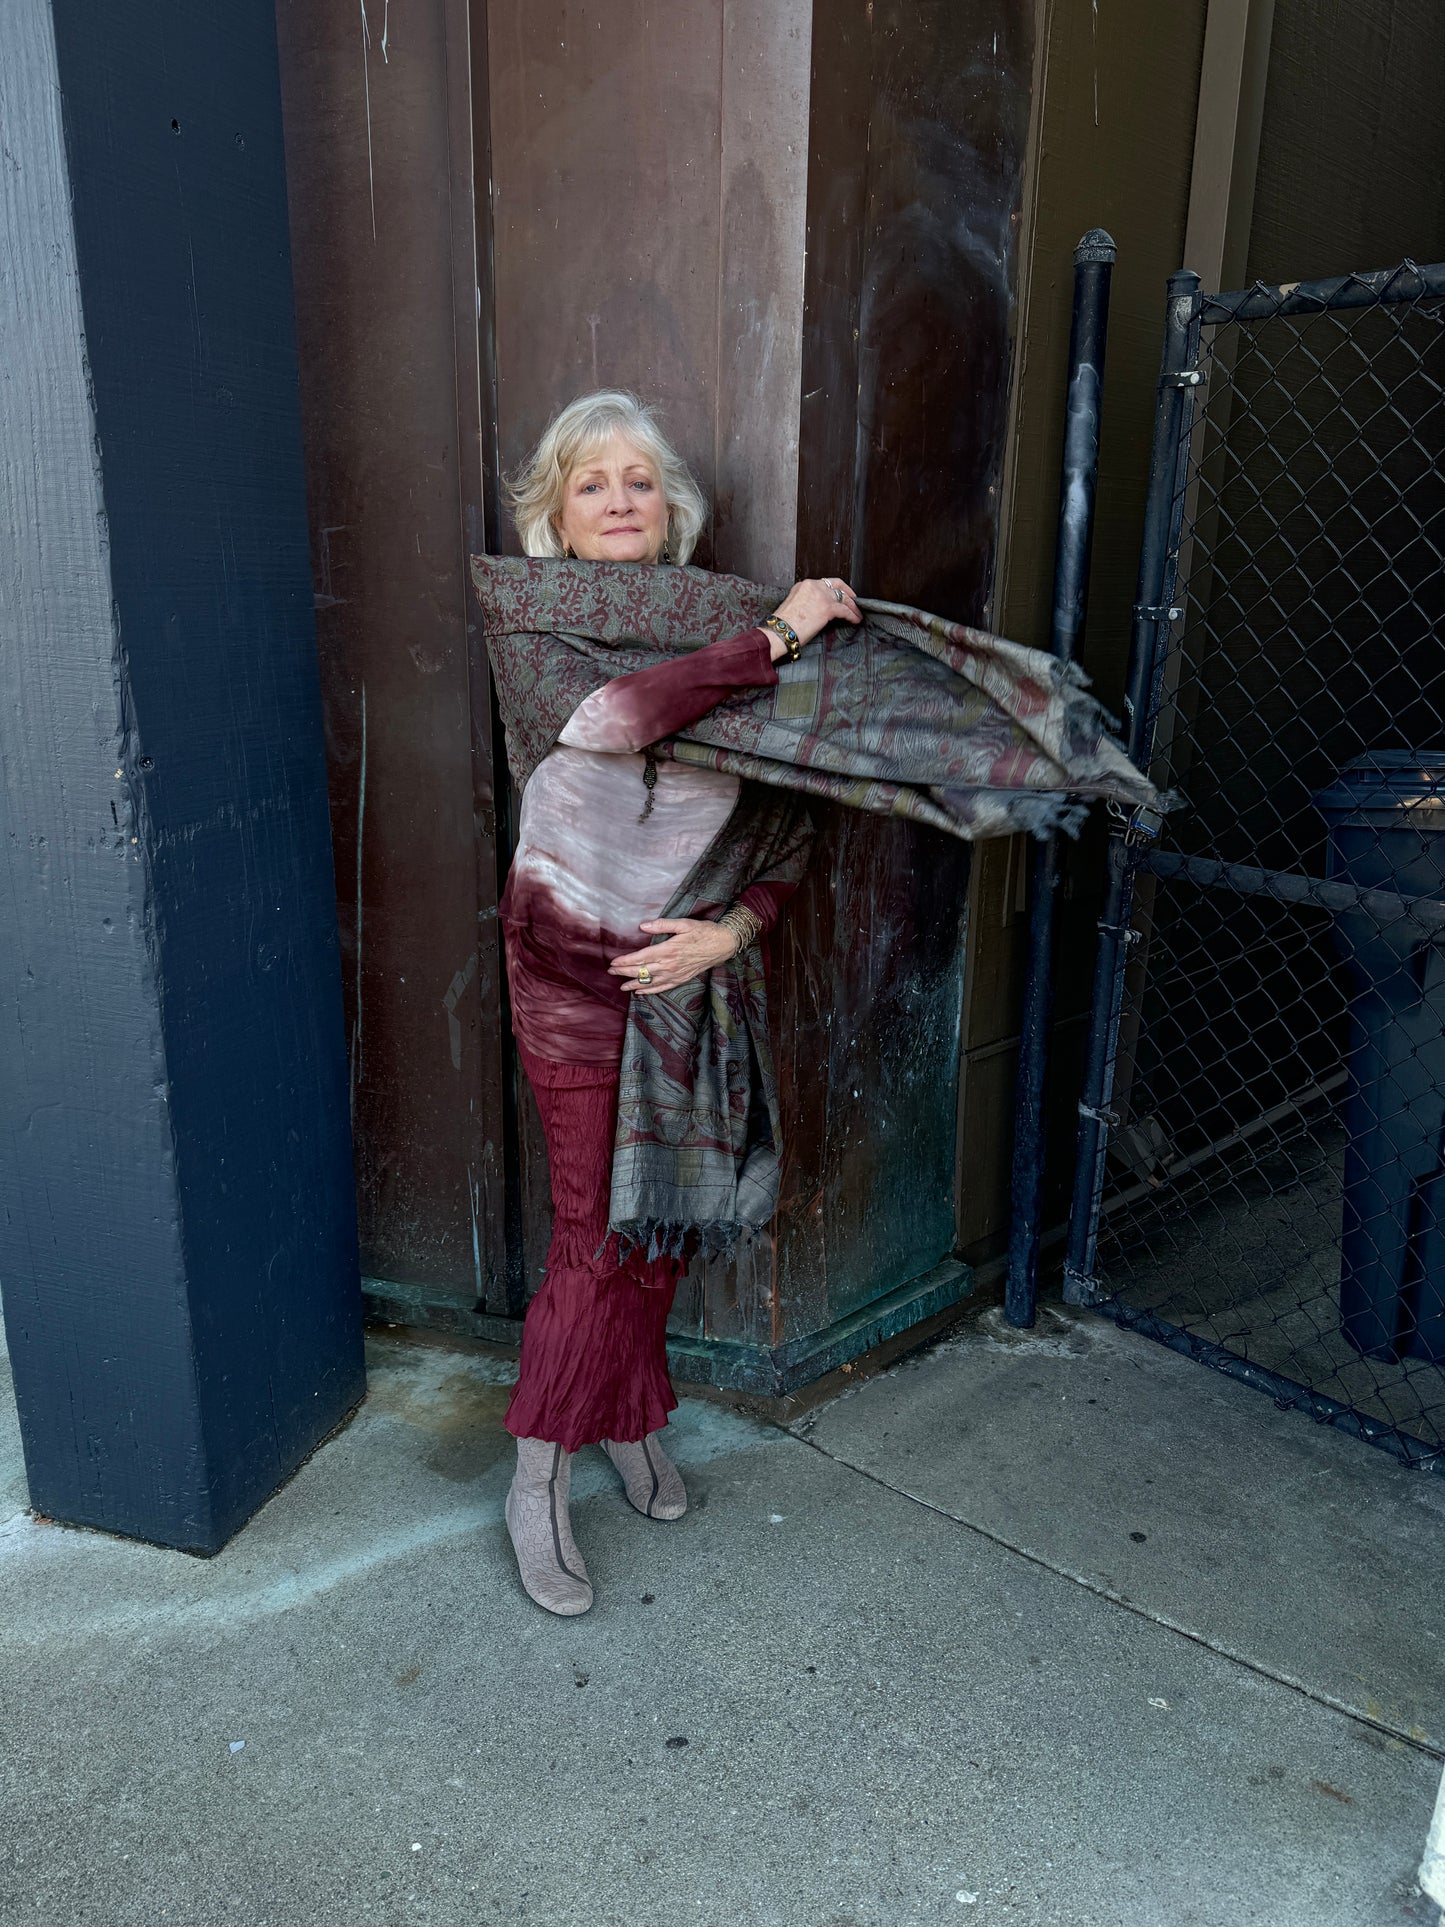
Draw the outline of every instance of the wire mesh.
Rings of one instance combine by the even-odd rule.
[[[1118,1029],[1110,1061],[1108,1158],[1095,1223],[1094,1289],[1116,1315],[1244,1375],[1421,1463],[1445,1469],[1445,602],[1445,270],[1405,266],[1388,274],[1229,296],[1197,296],[1173,486],[1173,619],[1152,676],[1152,775],[1181,799],[1153,845],[1124,853],[1132,888]]]

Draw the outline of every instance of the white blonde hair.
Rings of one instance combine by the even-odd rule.
[[[506,487],[523,552],[531,556],[560,558],[565,549],[555,521],[562,510],[567,483],[578,463],[595,453],[616,432],[625,437],[654,466],[668,511],[666,541],[672,560],[684,564],[690,559],[707,514],[706,501],[680,456],[662,431],[656,411],[626,391],[601,391],[577,398],[560,411],[545,430],[529,460]]]

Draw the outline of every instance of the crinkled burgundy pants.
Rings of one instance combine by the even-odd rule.
[[[635,1442],[663,1425],[677,1403],[665,1362],[665,1329],[683,1263],[676,1259],[616,1261],[616,1238],[608,1232],[610,1185],[619,1076],[610,1066],[558,1063],[520,1049],[521,1061],[537,1100],[545,1133],[555,1216],[542,1285],[528,1308],[524,1324],[520,1375],[503,1422],[510,1434],[559,1443],[569,1452],[604,1439]]]

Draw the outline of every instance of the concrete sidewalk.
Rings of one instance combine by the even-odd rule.
[[[985,1310],[954,1338],[780,1431],[713,1404],[688,1400],[672,1427],[695,1507],[680,1525],[652,1526],[630,1512],[600,1454],[586,1454],[573,1516],[599,1592],[587,1618],[549,1620],[520,1593],[499,1515],[509,1469],[499,1361],[377,1337],[366,1407],[212,1562],[34,1522],[25,1513],[12,1408],[0,1421],[0,1917],[9,1927],[539,1923],[593,1927],[897,1927],[957,1921],[1097,1927],[1368,1927],[1434,1916],[1413,1885],[1439,1775],[1445,1671],[1439,1607],[1445,1480],[1420,1475],[1103,1321],[1048,1313],[1035,1334],[1015,1335]]]

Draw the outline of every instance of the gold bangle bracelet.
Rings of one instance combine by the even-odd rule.
[[[744,905],[732,905],[716,919],[720,925],[729,929],[735,936],[739,956],[757,942],[763,928],[762,919]]]

